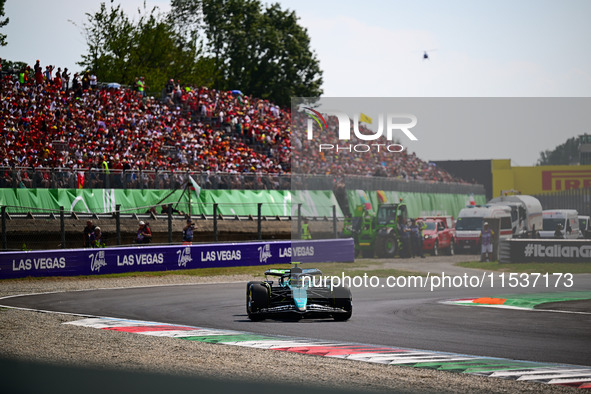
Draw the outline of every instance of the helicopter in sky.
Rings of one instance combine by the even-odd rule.
[[[423,60],[429,60],[429,52],[432,52],[438,50],[436,49],[430,49],[428,50],[424,50],[423,53]]]

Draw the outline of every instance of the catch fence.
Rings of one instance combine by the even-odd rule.
[[[584,215],[591,216],[591,188],[585,188],[583,189],[573,189],[549,193],[539,194],[534,196],[539,200],[544,210],[545,209],[576,209],[580,215]]]
[[[140,220],[147,223],[153,233],[152,244],[182,244],[182,230],[190,218],[196,225],[193,242],[244,241],[270,239],[300,239],[304,217],[301,210],[302,204],[293,204],[290,215],[278,215],[279,208],[270,203],[190,203],[181,202],[174,204],[164,204],[157,206],[138,207],[124,211],[117,204],[115,211],[106,213],[66,211],[62,206],[58,209],[43,209],[35,207],[13,206],[0,206],[1,225],[0,230],[1,250],[28,250],[78,248],[84,247],[84,228],[90,220],[94,226],[99,226],[104,236],[106,246],[134,245]],[[332,217],[308,217],[313,223],[315,239],[337,238],[342,227],[343,218],[337,214],[337,207],[333,205],[324,209],[333,211]]]
[[[189,175],[202,189],[219,190],[334,190],[341,188],[352,190],[378,190],[427,193],[449,193],[485,195],[484,186],[477,184],[436,182],[416,179],[403,179],[387,177],[346,175],[286,174],[198,172],[188,171],[120,170],[116,169],[108,171],[97,169],[47,168],[13,167],[0,167],[0,188],[91,189],[163,189],[175,190],[184,187],[189,181]]]

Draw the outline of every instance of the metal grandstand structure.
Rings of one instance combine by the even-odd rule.
[[[287,174],[198,172],[136,170],[111,170],[107,171],[96,169],[46,168],[0,167],[0,188],[16,188],[23,187],[30,188],[71,189],[82,188],[144,189],[173,189],[182,187],[190,174],[203,189],[221,190],[225,189],[252,190],[333,190],[340,185],[344,185],[346,189],[387,190],[408,192],[439,193],[484,194],[484,186],[477,184],[446,182],[438,182],[429,180],[393,178],[389,177],[345,175]]]

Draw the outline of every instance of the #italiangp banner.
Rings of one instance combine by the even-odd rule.
[[[0,189],[0,206],[10,206],[8,212],[33,212],[41,210],[58,210],[61,206],[66,211],[86,213],[113,213],[117,204],[121,205],[121,211],[125,213],[144,213],[152,206],[171,203],[175,206],[179,202],[177,209],[188,212],[188,204],[191,204],[192,215],[213,215],[213,203],[218,203],[218,212],[223,215],[232,216],[236,215],[243,216],[251,215],[256,216],[258,203],[262,203],[262,216],[282,216],[297,215],[298,204],[302,204],[301,215],[312,217],[333,217],[333,206],[336,206],[337,216],[342,218],[343,214],[332,191],[308,191],[268,190],[261,191],[251,190],[201,190],[198,195],[195,191],[185,192],[181,190],[174,191],[166,190],[108,189]],[[160,207],[156,210],[160,214]]]

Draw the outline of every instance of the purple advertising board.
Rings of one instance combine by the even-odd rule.
[[[286,241],[239,243],[119,247],[113,248],[7,252],[0,253],[0,279],[32,277],[93,275],[145,271],[162,271],[200,268],[281,264],[289,264],[293,261],[304,263],[339,262],[354,261],[354,245],[352,239],[336,239],[334,240]]]

